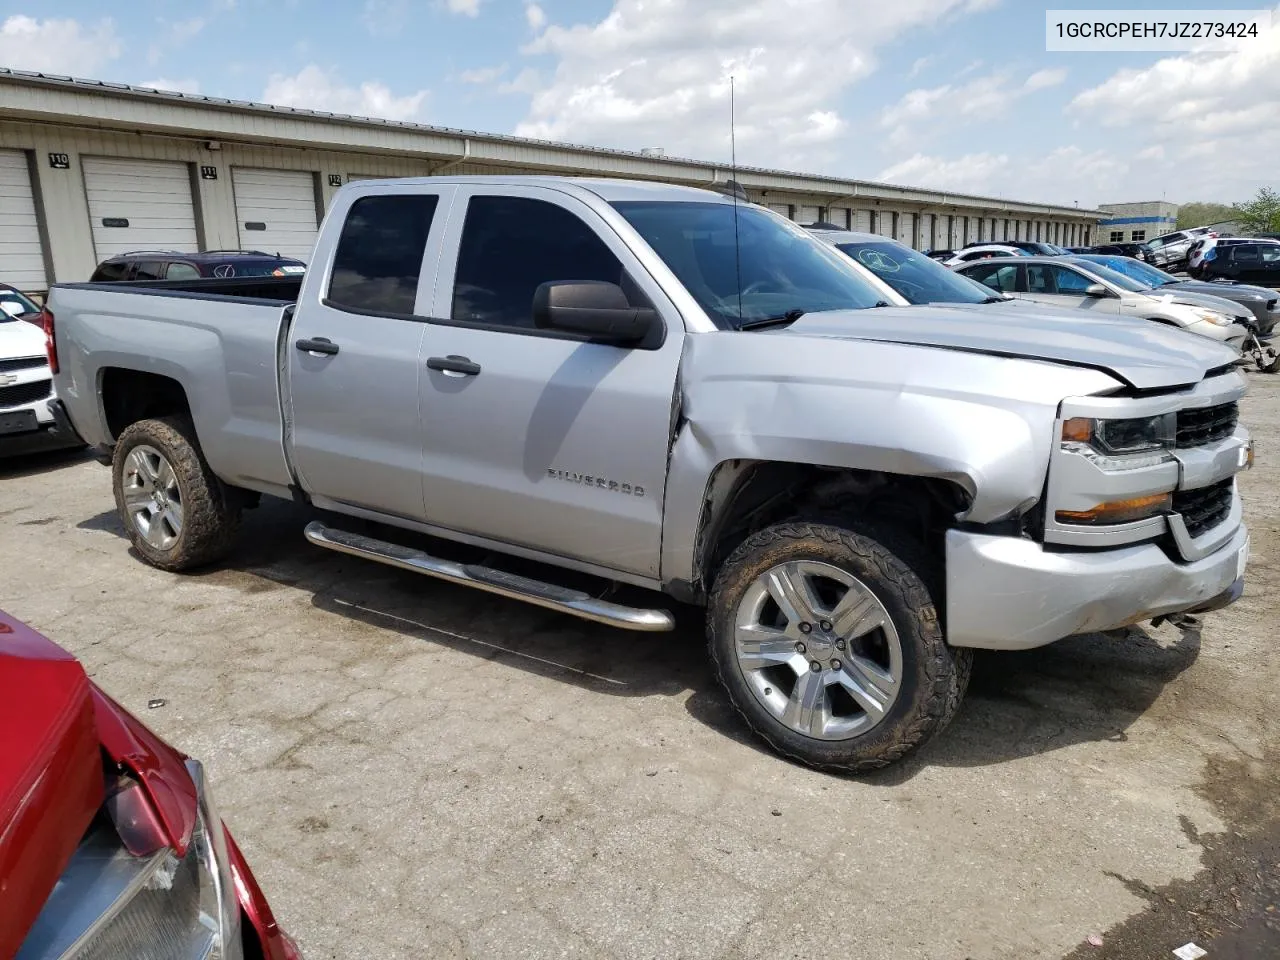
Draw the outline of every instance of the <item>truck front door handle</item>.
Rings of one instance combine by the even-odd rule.
[[[320,337],[312,339],[301,339],[295,342],[295,346],[298,350],[312,354],[335,355],[339,353],[339,346],[327,338]]]
[[[429,369],[439,371],[450,377],[477,376],[481,371],[481,367],[465,356],[453,355],[442,357],[430,357],[426,364]]]

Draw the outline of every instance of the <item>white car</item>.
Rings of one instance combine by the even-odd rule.
[[[954,268],[959,265],[973,261],[997,257],[1028,256],[1026,252],[1016,247],[999,244],[983,244],[964,248],[949,259],[943,261],[946,266]]]
[[[40,310],[32,302],[11,288],[0,289],[0,445],[21,437],[36,435],[49,429],[54,421],[47,402],[53,396],[51,372],[46,352],[44,331],[38,326],[18,317]]]
[[[957,272],[994,290],[1017,298],[1055,307],[1088,311],[1095,315],[1132,317],[1166,324],[1228,344],[1240,351],[1249,332],[1237,319],[1247,321],[1247,309],[1231,302],[1197,294],[1162,294],[1126,276],[1094,262],[1071,257],[1027,257],[1015,262],[977,262],[961,266]]]

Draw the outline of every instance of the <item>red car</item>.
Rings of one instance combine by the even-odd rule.
[[[27,960],[76,956],[301,960],[295,944],[279,927],[241,852],[212,807],[201,765],[169,746],[93,684],[73,656],[31,629],[0,611],[0,867],[0,957]]]

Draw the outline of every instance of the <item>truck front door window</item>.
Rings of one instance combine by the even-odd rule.
[[[572,212],[551,203],[530,198],[480,195],[470,199],[460,244],[451,313],[452,320],[484,325],[533,329],[532,303],[536,288],[543,282],[593,280],[628,286],[621,263],[600,238]]]
[[[373,196],[357,199],[352,205],[342,229],[336,249],[327,300],[334,308],[381,314],[413,315],[423,257],[438,198],[431,194]]]

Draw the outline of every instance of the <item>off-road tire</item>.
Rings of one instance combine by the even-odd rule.
[[[184,571],[206,565],[222,558],[233,548],[239,527],[240,505],[234,490],[229,488],[212,472],[199,447],[193,425],[184,416],[141,420],[126,428],[118,438],[112,457],[112,480],[117,509],[128,538],[136,551],[147,563],[167,571]],[[182,497],[183,512],[182,529],[172,546],[164,550],[157,549],[139,534],[125,506],[124,497],[124,473],[126,460],[131,450],[141,444],[146,444],[160,451],[172,466]]]
[[[914,540],[892,528],[867,528],[867,533],[821,523],[795,522],[771,526],[752,535],[735,550],[719,569],[707,608],[707,633],[710,658],[731,702],[751,730],[783,756],[807,766],[839,773],[863,772],[885,767],[903,758],[945,728],[956,713],[967,688],[972,666],[972,650],[951,647],[945,642],[935,603],[927,583],[934,580],[923,567],[922,552]],[[821,740],[801,734],[780,722],[755,698],[740,669],[735,648],[734,625],[738,605],[749,585],[771,567],[795,560],[819,561],[844,569],[870,588],[890,614],[902,647],[903,675],[899,695],[882,720],[865,734],[845,740]]]

